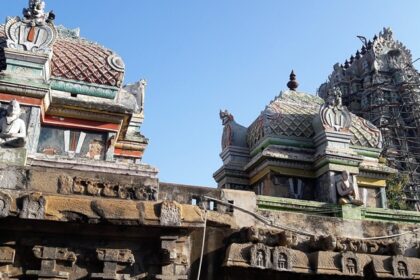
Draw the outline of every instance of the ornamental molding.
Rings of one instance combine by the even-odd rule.
[[[52,47],[57,37],[57,31],[52,23],[46,23],[42,25],[33,24],[33,22],[24,20],[18,17],[14,17],[7,20],[5,27],[6,35],[7,39],[6,43],[8,48],[40,54],[52,54]]]
[[[67,92],[74,94],[78,94],[91,96],[109,99],[113,99],[117,96],[118,89],[114,87],[108,87],[86,84],[78,82],[54,78],[51,81],[51,89],[56,90]]]

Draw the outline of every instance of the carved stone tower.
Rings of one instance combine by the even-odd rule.
[[[365,38],[365,43],[359,51],[342,65],[336,64],[328,82],[320,86],[318,93],[320,97],[326,99],[328,90],[333,87],[339,87],[343,93],[343,102],[353,113],[370,121],[382,131],[384,142],[384,148],[382,156],[386,158],[389,165],[410,177],[410,183],[406,188],[408,201],[420,211],[419,197],[420,193],[420,101],[420,75],[414,67],[410,51],[401,43],[395,40],[390,29],[386,28],[369,42]]]

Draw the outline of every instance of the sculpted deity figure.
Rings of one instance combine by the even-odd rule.
[[[257,254],[257,261],[256,259],[257,266],[262,267],[264,267],[264,256],[262,251],[258,251]]]
[[[44,25],[47,21],[47,23],[52,21],[55,19],[55,15],[52,11],[49,13],[45,13],[45,2],[41,0],[29,0],[28,4],[28,8],[23,9],[23,14],[26,20],[28,21],[32,21],[33,26],[38,25]]]
[[[341,205],[346,204],[353,204],[358,206],[363,205],[363,202],[358,198],[353,185],[350,181],[349,178],[350,175],[348,171],[343,171],[340,179],[336,184],[337,191],[340,196],[339,202]]]
[[[23,147],[26,142],[26,126],[24,121],[19,118],[21,114],[20,104],[16,100],[12,100],[9,104],[7,108],[7,115],[3,117],[0,121],[0,144],[5,147]]]

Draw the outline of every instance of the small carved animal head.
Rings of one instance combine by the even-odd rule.
[[[221,121],[222,119],[222,124],[225,125],[231,121],[235,120],[234,119],[233,115],[231,114],[227,111],[228,110],[223,111],[221,109],[219,114]]]

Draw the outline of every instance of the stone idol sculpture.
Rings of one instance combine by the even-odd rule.
[[[10,147],[14,148],[23,147],[26,142],[26,126],[24,121],[20,117],[21,113],[20,104],[16,100],[12,100],[9,104],[7,108],[7,114],[0,119],[0,145],[3,147]]]
[[[341,174],[341,178],[336,182],[336,186],[338,194],[341,196],[339,200],[339,204],[343,205],[344,204],[353,204],[359,206],[363,205],[363,202],[359,199],[358,194],[353,185],[350,181],[349,178],[350,175],[348,171],[343,171]]]

